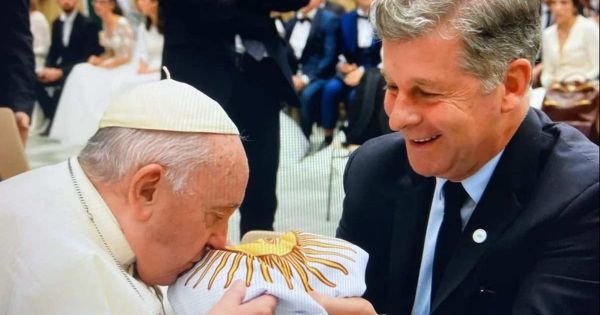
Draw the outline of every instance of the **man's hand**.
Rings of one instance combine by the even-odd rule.
[[[30,119],[28,115],[26,113],[22,112],[16,112],[15,114],[15,118],[20,137],[23,144],[25,146],[28,136]]]
[[[103,60],[100,57],[93,55],[88,58],[87,62],[93,65],[97,65]]]
[[[46,83],[55,82],[59,80],[63,77],[64,74],[62,69],[58,68],[43,68],[38,75],[38,78],[41,82]]]
[[[357,297],[347,298],[334,298],[326,296],[320,294],[315,291],[312,291],[309,293],[313,299],[314,299],[324,308],[328,315],[344,315],[348,314],[357,315],[375,315],[377,314],[374,309],[370,302],[362,298]]]
[[[337,67],[337,71],[341,73],[342,75],[346,75],[351,72],[357,69],[358,68],[356,64],[355,63],[349,64],[345,62],[340,62]]]
[[[208,315],[229,315],[233,314],[256,315],[269,315],[274,314],[277,302],[275,297],[268,295],[263,295],[256,298],[245,303],[243,301],[246,289],[245,285],[241,280],[237,280],[232,285],[225,293],[219,301],[211,310]]]
[[[359,84],[362,77],[364,73],[364,71],[362,68],[358,68],[347,74],[344,78],[344,83],[349,86],[351,87],[355,87]]]
[[[292,79],[294,86],[295,91],[298,92],[302,90],[306,85],[306,84],[299,75],[294,75],[292,78]]]

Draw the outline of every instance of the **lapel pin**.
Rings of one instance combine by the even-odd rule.
[[[487,236],[487,232],[483,229],[479,229],[475,230],[472,236],[474,242],[479,244],[484,242],[486,240]]]

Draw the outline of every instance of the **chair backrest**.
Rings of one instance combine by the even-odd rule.
[[[20,138],[13,111],[9,108],[4,107],[0,107],[0,180],[4,180],[8,178],[29,170],[29,166],[24,153],[24,148]]]

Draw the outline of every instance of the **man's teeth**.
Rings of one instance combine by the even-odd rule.
[[[413,139],[414,142],[421,143],[428,142],[435,139],[439,137],[439,135],[435,135],[437,136],[428,137],[428,138],[417,139]]]

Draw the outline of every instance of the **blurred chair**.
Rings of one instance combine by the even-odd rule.
[[[5,180],[8,178],[29,170],[29,166],[24,153],[24,148],[20,138],[13,111],[11,109],[4,107],[0,107],[0,180]]]

